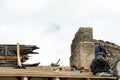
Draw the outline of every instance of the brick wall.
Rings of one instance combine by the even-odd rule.
[[[77,31],[73,40],[72,39],[71,50],[70,62],[70,66],[76,65],[75,66],[79,68],[81,67],[88,68],[89,68],[89,66],[91,62],[94,57],[95,52],[94,50],[96,46],[95,43],[104,43],[107,53],[109,53],[108,58],[111,63],[111,64],[115,62],[119,57],[120,59],[120,46],[117,45],[111,42],[107,41],[93,39],[93,29],[90,27],[80,27],[78,31]]]

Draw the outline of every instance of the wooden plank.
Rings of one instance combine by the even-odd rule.
[[[52,80],[60,80],[60,78],[59,77],[56,77],[52,78]]]
[[[17,45],[17,64],[18,66],[22,66],[20,55],[20,47],[18,42]]]
[[[17,56],[10,56],[6,55],[8,56],[0,56],[0,60],[17,60]],[[22,59],[22,55],[20,58]]]
[[[7,61],[7,52],[8,54],[7,46],[5,46],[5,58]]]
[[[26,76],[27,78],[27,76],[32,77],[45,77],[43,78],[48,77],[50,77],[54,79],[57,78],[55,79],[60,78],[78,78],[93,79],[116,79],[116,77],[109,77],[95,76],[89,73],[90,72],[84,73],[80,73],[68,71],[61,71],[57,72],[47,71],[44,70],[43,72],[40,68],[41,67],[35,67],[31,68],[27,67],[26,69],[14,69],[10,67],[9,68],[1,67],[0,68],[0,76],[6,76],[17,77],[18,76],[22,77]]]
[[[28,80],[28,77],[21,77],[21,80]]]

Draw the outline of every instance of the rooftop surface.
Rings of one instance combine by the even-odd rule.
[[[11,77],[15,77],[19,76],[23,77],[21,76],[25,77],[23,76],[30,77],[52,77],[67,78],[94,78],[109,79],[114,79],[114,80],[117,78],[115,77],[107,77],[95,76],[93,75],[89,72],[83,72],[81,73],[77,72],[69,71],[69,67],[64,67],[67,69],[64,71],[53,71],[53,69],[58,69],[58,67],[44,66],[40,66],[36,67],[26,67],[26,69],[16,69],[12,67],[0,67],[0,75],[1,77],[5,76],[8,77],[6,76]]]

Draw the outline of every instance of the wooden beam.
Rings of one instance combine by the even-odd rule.
[[[5,58],[7,61],[7,52],[8,54],[7,46],[5,46]]]
[[[28,77],[21,77],[21,80],[28,80]]]
[[[20,55],[20,47],[18,42],[17,45],[17,65],[21,67],[22,65]]]
[[[89,78],[85,79],[88,80],[92,80]]]
[[[60,78],[59,77],[56,77],[52,78],[52,80],[60,80]]]
[[[17,60],[17,57],[15,56],[0,56],[0,60]],[[22,55],[20,58],[22,59]]]

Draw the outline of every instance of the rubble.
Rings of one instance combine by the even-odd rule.
[[[16,46],[18,45],[14,44],[0,44],[0,66],[15,66],[17,63],[17,47]],[[22,64],[24,63],[22,62],[26,62],[29,58],[30,56],[27,54],[38,54],[40,53],[36,52],[33,51],[40,48],[35,45],[20,45],[20,56]]]
[[[81,67],[89,68],[89,66],[94,56],[95,52],[94,50],[96,46],[95,43],[103,43],[105,47],[108,54],[107,56],[111,64],[113,64],[116,60],[120,58],[120,46],[119,46],[116,44],[112,42],[108,41],[93,39],[93,31],[92,27],[80,27],[76,33],[74,39],[72,40],[71,49],[70,64],[70,66],[74,65],[79,68],[79,67],[83,66]]]

